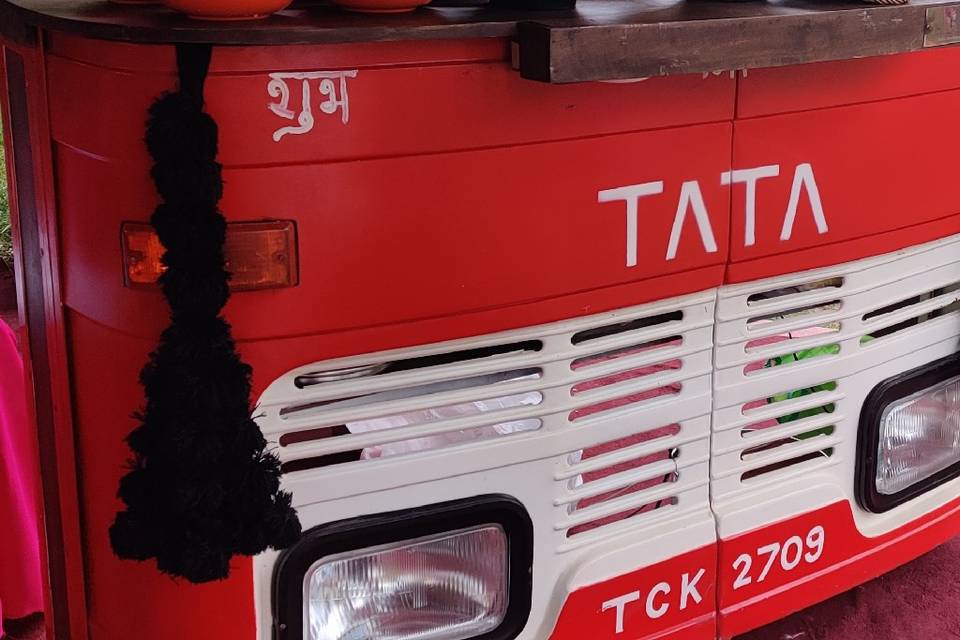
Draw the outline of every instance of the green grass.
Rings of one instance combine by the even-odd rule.
[[[4,145],[2,133],[2,127],[0,127],[0,261],[5,262],[8,266],[12,266],[13,259],[11,229],[9,206],[9,201],[7,179],[7,174],[5,164]]]

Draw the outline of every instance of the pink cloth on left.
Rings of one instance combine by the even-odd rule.
[[[35,439],[27,419],[26,404],[26,391],[23,366],[13,332],[6,323],[0,320],[0,636],[3,635],[2,620],[20,618],[43,610],[42,584],[40,556],[36,453]]]

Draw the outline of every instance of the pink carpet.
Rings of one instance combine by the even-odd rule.
[[[23,369],[14,334],[5,322],[0,321],[0,524],[0,622],[0,636],[3,618],[23,618],[43,609],[39,547],[38,503],[35,480],[38,476],[35,464],[36,454],[27,419],[25,402],[26,394],[23,376]]]
[[[960,538],[955,538],[924,556],[850,591],[743,636],[738,636],[738,640],[960,640]]]

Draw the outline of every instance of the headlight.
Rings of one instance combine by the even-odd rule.
[[[957,373],[960,362],[957,357],[950,357],[913,370],[882,383],[872,392],[865,403],[861,421],[860,498],[865,507],[876,512],[885,511],[927,490],[960,474],[960,377]]]
[[[949,467],[960,459],[960,375],[890,405],[881,416],[881,433],[878,448],[878,460],[876,482],[878,492],[885,495],[893,495]]]
[[[281,640],[510,640],[520,633],[529,615],[532,586],[533,525],[524,507],[511,497],[485,496],[332,523],[309,529],[298,543],[279,556],[275,569],[273,603],[275,638]]]
[[[316,563],[307,574],[305,610],[309,640],[398,640],[402,639],[433,640],[461,640],[478,636],[497,628],[504,619],[508,598],[508,549],[506,534],[499,525],[492,525],[330,557]]]

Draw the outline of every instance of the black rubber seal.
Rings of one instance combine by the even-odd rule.
[[[509,585],[508,608],[503,622],[494,630],[475,637],[475,640],[513,640],[522,631],[529,617],[532,592],[533,524],[524,506],[512,497],[501,495],[487,495],[410,509],[367,516],[321,525],[305,532],[300,542],[282,553],[276,563],[273,580],[273,637],[277,640],[303,640],[306,636],[303,627],[304,578],[310,567],[320,559],[341,553],[489,524],[501,525],[507,536],[509,560]]]
[[[876,486],[876,476],[878,461],[878,448],[880,436],[880,420],[884,411],[890,404],[956,376],[960,374],[960,354],[954,354],[890,378],[877,385],[866,398],[861,412],[859,426],[855,486],[858,503],[865,509],[874,513],[886,512],[960,475],[960,460],[947,468],[894,494],[888,495],[878,493]]]

